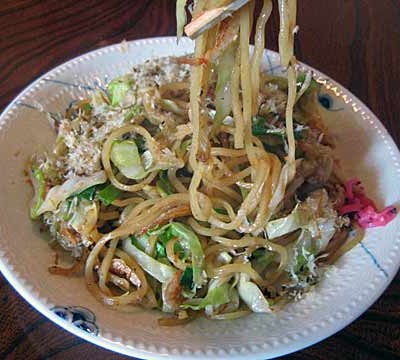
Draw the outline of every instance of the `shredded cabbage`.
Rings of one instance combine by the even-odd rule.
[[[146,176],[146,172],[142,163],[138,148],[134,140],[124,140],[122,141],[115,141],[112,146],[111,153],[111,160],[121,173],[127,178],[137,180],[142,179]]]
[[[186,0],[177,0],[176,3],[176,11],[177,31],[177,40],[179,43],[180,38],[184,35],[183,34],[184,27],[187,21],[187,18],[185,8],[186,4]]]
[[[123,250],[133,257],[143,269],[145,271],[156,279],[161,283],[165,283],[169,281],[175,273],[176,271],[173,267],[160,262],[154,259],[153,258],[137,248],[132,242],[130,238],[126,238],[128,239],[123,240],[122,245]]]
[[[129,99],[126,99],[129,91],[132,87],[132,80],[126,77],[122,77],[115,79],[109,84],[107,89],[110,94],[111,100],[111,104],[113,107],[120,106],[129,105],[133,101],[129,101]]]
[[[80,199],[72,214],[72,216],[68,223],[75,231],[82,235],[88,236],[93,230],[96,226],[98,218],[98,207],[96,202],[83,199]]]
[[[240,277],[238,285],[238,292],[240,297],[253,312],[263,313],[267,313],[271,312],[269,305],[262,292],[257,285],[250,281],[248,274],[240,274]]]
[[[217,65],[216,70],[218,77],[215,92],[216,110],[216,114],[214,120],[217,125],[220,125],[225,118],[231,113],[232,107],[231,91],[230,87],[231,77],[235,61],[235,49],[233,46],[229,46],[222,54]]]
[[[65,200],[69,197],[86,189],[95,185],[101,184],[107,182],[107,174],[103,171],[99,171],[88,177],[80,176],[76,176],[71,178],[65,182],[61,185],[57,185],[50,189],[45,198],[45,199],[35,214],[38,216],[46,212],[52,212],[56,211],[60,203]]]
[[[190,308],[194,310],[198,310],[203,309],[207,306],[218,306],[230,302],[230,285],[226,283],[218,287],[209,290],[205,298],[199,299],[193,299],[180,306],[183,308]]]
[[[40,215],[38,212],[44,200],[46,191],[46,186],[45,177],[42,170],[37,167],[32,169],[30,178],[34,189],[34,196],[31,207],[30,211],[30,215],[31,219],[36,219]]]
[[[304,202],[297,204],[293,211],[288,216],[267,222],[266,231],[269,238],[272,239],[289,233],[301,228],[309,231],[311,236],[315,242],[314,246],[317,252],[324,250],[336,231],[336,224],[337,214],[329,200],[326,190],[322,189],[313,192]]]
[[[204,282],[203,269],[204,271],[204,253],[199,240],[195,233],[187,226],[183,224],[176,222],[172,222],[166,226],[170,227],[169,228],[172,236],[178,237],[183,247],[189,249],[191,256],[192,260],[193,276],[193,282],[197,287],[201,287]]]

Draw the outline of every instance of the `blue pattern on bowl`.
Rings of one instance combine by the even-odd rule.
[[[66,321],[71,323],[75,326],[83,330],[88,333],[95,335],[98,335],[99,329],[95,321],[96,319],[94,313],[88,309],[83,307],[75,306],[66,307],[56,306],[51,309],[55,314]]]

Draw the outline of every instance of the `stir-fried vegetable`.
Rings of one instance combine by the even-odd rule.
[[[203,284],[203,280],[204,278],[202,273],[204,269],[204,253],[199,240],[195,233],[187,226],[183,224],[177,222],[173,222],[169,224],[170,230],[172,235],[178,237],[183,247],[188,249],[191,253],[193,273],[193,282],[197,287],[201,287]]]
[[[31,207],[30,211],[30,215],[31,219],[36,219],[40,215],[38,212],[44,200],[46,192],[46,182],[45,177],[42,171],[39,167],[34,167],[31,172],[30,176],[31,180],[34,190],[34,196]]]
[[[188,289],[193,289],[194,285],[193,278],[193,268],[189,266],[188,265],[182,274],[180,281],[180,284],[184,287]]]
[[[186,13],[185,9],[186,3],[187,0],[177,0],[176,3],[176,11],[177,31],[177,39],[179,43],[179,41],[183,34],[184,27],[187,21]]]
[[[286,139],[286,129],[277,127],[275,125],[269,124],[266,118],[259,115],[254,117],[253,116],[252,132],[254,136],[270,135],[276,137],[277,141],[283,143]],[[305,132],[308,128],[300,124],[296,124],[294,130],[295,139],[298,140],[304,137]]]
[[[303,203],[299,203],[295,208],[288,216],[274,220],[268,222],[266,226],[267,235],[271,239],[290,233],[300,228],[308,230],[313,238],[315,239],[316,249],[318,252],[324,249],[336,231],[336,223],[337,215],[335,209],[334,211],[325,190],[317,190],[310,194],[310,195]]]
[[[73,210],[72,216],[68,223],[76,232],[82,235],[89,236],[90,233],[95,229],[98,218],[98,206],[94,201],[90,201],[85,199],[81,199]]]
[[[230,301],[230,285],[226,283],[218,287],[211,289],[207,294],[205,298],[199,299],[193,299],[184,303],[181,307],[184,308],[190,308],[194,310],[198,310],[203,309],[207,306],[217,306],[225,304]]]
[[[127,178],[136,180],[144,178],[146,176],[146,172],[142,163],[138,148],[134,140],[123,140],[121,141],[115,141],[112,147],[111,152],[111,160],[121,173]]]
[[[120,197],[123,192],[119,189],[115,188],[112,184],[108,184],[108,185],[98,191],[97,196],[97,197],[103,204],[107,206],[111,204],[115,200]]]
[[[173,186],[169,180],[167,175],[167,171],[161,171],[159,175],[159,179],[156,184],[157,190],[162,197],[175,193],[175,190]]]
[[[233,46],[229,46],[223,53],[218,62],[216,69],[218,76],[215,92],[216,106],[216,114],[214,120],[216,125],[220,125],[225,118],[227,116],[231,113],[232,107],[231,91],[230,87],[231,75],[233,70],[235,58],[235,51]]]
[[[36,213],[37,216],[49,211],[55,211],[60,203],[65,200],[69,197],[74,194],[80,193],[84,190],[98,184],[101,184],[107,181],[107,177],[104,171],[100,171],[88,177],[78,176],[71,178],[65,182],[61,185],[55,186],[49,190],[44,201],[38,209]]]
[[[76,195],[78,198],[92,201],[93,200],[94,200],[97,190],[98,186],[97,185],[93,185],[95,186],[90,187]]]
[[[113,107],[125,105],[126,97],[129,91],[132,87],[132,80],[126,77],[122,77],[120,78],[115,79],[109,84],[107,89],[110,94],[111,100],[111,104]]]
[[[175,273],[176,271],[172,266],[161,263],[137,248],[133,243],[131,239],[127,237],[122,243],[123,250],[133,257],[143,269],[146,272],[162,283],[168,282]]]
[[[240,277],[238,285],[238,292],[240,297],[253,312],[259,312],[266,313],[271,312],[271,310],[268,303],[259,287],[257,285],[250,281],[248,275],[244,274],[240,274]]]

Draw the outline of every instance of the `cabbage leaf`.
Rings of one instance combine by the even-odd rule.
[[[46,212],[53,212],[57,210],[59,204],[71,196],[75,194],[80,193],[86,189],[95,185],[101,184],[107,182],[107,174],[103,171],[99,171],[90,176],[76,176],[69,179],[61,185],[57,185],[50,189],[41,205],[37,210],[36,215],[38,216]]]
[[[209,290],[205,298],[197,299],[193,299],[181,305],[182,308],[190,308],[194,310],[198,310],[203,309],[207,306],[218,306],[230,302],[230,284],[226,283],[218,287]]]
[[[131,238],[126,238],[128,239],[123,240],[122,245],[123,250],[133,257],[143,269],[146,272],[162,283],[167,283],[172,277],[176,271],[172,266],[161,263],[137,248],[132,242]]]

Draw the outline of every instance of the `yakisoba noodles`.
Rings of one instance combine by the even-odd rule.
[[[252,312],[275,312],[289,301],[298,299],[319,281],[326,266],[357,244],[361,237],[355,229],[384,225],[396,215],[392,206],[379,213],[356,179],[343,183],[333,153],[333,142],[320,117],[316,100],[319,85],[307,74],[297,73],[293,48],[296,25],[296,1],[284,0],[277,1],[280,17],[279,50],[285,75],[275,76],[261,71],[265,42],[265,29],[274,2],[265,0],[260,14],[253,24],[254,0],[196,37],[194,55],[185,57],[155,59],[134,67],[131,72],[110,82],[105,89],[97,89],[88,99],[72,102],[64,114],[49,114],[58,136],[53,152],[32,158],[31,177],[35,191],[30,218],[39,220],[47,226],[53,239],[51,244],[56,252],[62,251],[70,256],[71,265],[54,264],[48,270],[55,275],[74,276],[84,273],[88,289],[100,301],[113,309],[125,311],[138,306],[158,309],[176,315],[159,321],[164,325],[182,324],[200,315],[215,319],[234,319]],[[188,5],[194,20],[207,16],[210,10],[229,5],[229,1],[198,1]],[[177,1],[178,35],[182,35],[186,17],[186,1]],[[255,42],[253,51],[249,52],[249,36],[254,24]]]

